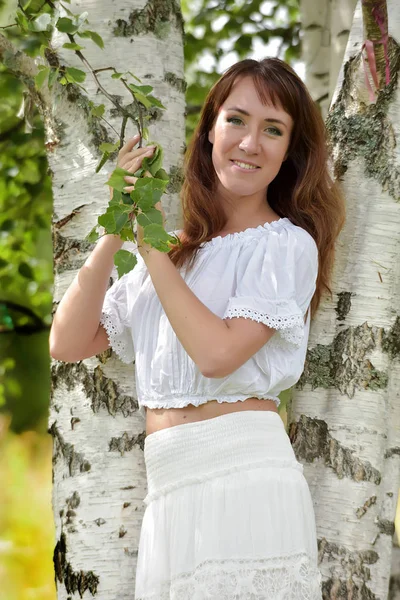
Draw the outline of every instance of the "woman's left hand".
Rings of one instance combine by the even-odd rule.
[[[155,249],[151,245],[144,242],[144,231],[142,226],[137,223],[137,242],[138,250],[142,257],[144,258],[150,251]],[[163,228],[165,225],[165,214],[162,207],[161,200],[154,207],[162,213],[163,221]],[[138,178],[131,176],[125,176],[124,178],[126,182],[131,184],[135,184]],[[135,185],[131,185],[124,188],[125,193],[129,193],[134,190]],[[152,177],[151,173],[147,171],[145,173],[145,177]]]

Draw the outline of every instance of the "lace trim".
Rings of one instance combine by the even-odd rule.
[[[129,343],[127,336],[128,335],[123,328],[118,328],[112,315],[103,311],[100,320],[100,324],[104,327],[112,349],[117,353],[122,362],[129,364],[133,362],[134,358],[133,348],[131,349],[128,347]]]
[[[279,458],[275,459],[270,457],[268,459],[250,464],[236,465],[232,467],[206,473],[200,476],[185,477],[185,478],[162,486],[153,492],[147,494],[143,501],[145,505],[170,492],[183,486],[200,483],[213,478],[224,476],[228,474],[240,471],[265,467],[270,468],[294,468],[303,474],[303,465],[295,460]]]
[[[224,560],[214,559],[208,560],[198,565],[194,571],[180,574],[170,582],[166,582],[157,589],[144,595],[136,596],[136,600],[301,600],[321,600],[321,574],[315,562],[305,553],[300,553],[295,555],[264,559],[228,559]]]
[[[228,309],[223,318],[231,318],[242,317],[251,319],[258,322],[262,322],[269,327],[274,329],[279,330],[280,335],[284,340],[293,344],[299,348],[301,344],[304,336],[304,323],[302,315],[285,316],[285,317],[266,315],[255,310],[243,307],[233,307]]]

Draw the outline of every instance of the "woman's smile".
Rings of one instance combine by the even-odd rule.
[[[241,172],[247,172],[245,173],[253,172],[261,168],[253,163],[241,160],[230,159],[233,164],[233,168],[238,171]]]

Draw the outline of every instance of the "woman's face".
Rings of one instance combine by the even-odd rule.
[[[277,175],[288,150],[293,123],[292,117],[279,105],[276,109],[272,104],[264,105],[260,100],[251,76],[247,76],[235,82],[230,94],[221,107],[213,127],[209,133],[209,141],[213,144],[212,157],[213,165],[219,180],[219,191],[230,196],[259,196],[265,198],[268,185]]]

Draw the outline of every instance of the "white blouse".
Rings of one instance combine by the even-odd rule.
[[[240,367],[229,375],[221,378],[206,378],[184,349],[171,326],[155,290],[147,268],[141,256],[136,252],[138,263],[133,270],[115,281],[106,293],[100,322],[106,330],[112,348],[125,364],[135,361],[137,397],[141,413],[145,414],[144,407],[155,408],[183,407],[192,404],[197,406],[211,400],[222,402],[243,401],[248,398],[271,399],[279,406],[278,394],[296,383],[303,372],[310,324],[310,313],[304,318],[315,291],[318,271],[318,250],[312,235],[286,218],[222,237],[218,236],[202,244],[192,270],[186,274],[185,267],[179,269],[181,275],[195,295],[214,313],[222,319],[240,317],[248,318],[265,324],[277,331],[264,346]]]

